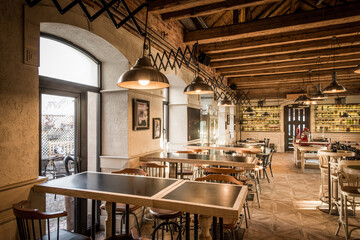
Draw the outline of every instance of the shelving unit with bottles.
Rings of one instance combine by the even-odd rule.
[[[315,128],[316,132],[325,132],[329,133],[334,132],[360,132],[360,104],[345,104],[341,105],[315,105]],[[351,117],[340,117],[346,113]]]
[[[255,114],[254,116],[250,116],[243,113],[242,112],[241,123],[241,131],[248,132],[252,131],[265,132],[279,132],[280,130],[280,113],[281,109],[280,106],[265,106],[261,107],[251,107],[255,110]],[[265,112],[269,113],[269,116],[262,116]],[[245,106],[241,108],[241,112],[245,111]]]

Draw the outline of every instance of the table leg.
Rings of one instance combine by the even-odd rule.
[[[194,214],[194,240],[198,240],[198,214]]]
[[[223,218],[219,218],[219,228],[220,240],[224,240],[223,225]],[[246,211],[246,209],[243,210]]]
[[[185,238],[186,240],[190,240],[190,214],[188,213],[186,213],[185,229],[186,235],[185,233],[186,237]]]
[[[129,234],[130,233],[129,220],[129,212],[130,212],[129,208],[129,204],[126,204],[125,215],[125,228],[126,234]]]
[[[211,220],[212,220],[211,216],[201,215],[199,217],[200,227],[201,225],[200,239],[203,240],[210,240],[212,239],[210,235],[210,231],[209,231],[211,224]]]
[[[304,174],[305,170],[305,156],[304,158],[305,152],[303,151],[301,151],[301,169]]]
[[[331,181],[331,171],[330,160],[329,158],[328,169],[328,192],[329,208],[329,214],[330,214],[332,210],[331,207],[332,196]]]
[[[110,238],[112,236],[111,233],[112,227],[111,229],[112,225],[112,204],[111,202],[107,202],[105,203],[105,207],[107,214],[107,216],[105,220],[105,234],[106,238]]]
[[[96,201],[94,200],[92,200],[92,210],[91,223],[92,221],[91,230],[91,238],[94,240],[95,240],[95,236],[96,230],[95,221],[96,213],[95,209],[96,205]]]
[[[183,178],[183,165],[184,164],[180,163],[180,176],[182,180]]]
[[[217,239],[217,217],[213,217],[213,222],[212,233],[212,237],[214,240]]]

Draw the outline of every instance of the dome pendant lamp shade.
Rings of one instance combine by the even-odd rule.
[[[347,91],[345,87],[341,86],[337,81],[337,78],[335,70],[332,74],[332,80],[329,86],[326,87],[323,91],[323,93],[327,94],[336,93],[342,93]]]
[[[267,112],[264,112],[261,116],[263,117],[267,117],[271,115]]]
[[[295,101],[295,102],[302,103],[307,102],[312,100],[309,98],[309,96],[308,98],[306,94],[302,94],[304,95],[300,95]]]
[[[234,106],[233,102],[226,96],[222,99],[221,98],[217,105],[220,106],[228,107],[233,106]]]
[[[200,76],[197,76],[189,85],[185,87],[184,92],[185,94],[189,94],[200,95],[213,93],[213,89],[207,84],[206,84]]]
[[[321,83],[318,83],[317,92],[314,93],[311,97],[312,100],[319,101],[325,101],[327,98],[328,97],[324,94],[323,93],[321,90]]]
[[[360,64],[359,64],[354,71],[354,73],[360,74]]]
[[[252,106],[250,106],[246,108],[243,113],[247,114],[254,113],[256,112],[250,107]]]
[[[159,89],[169,87],[169,82],[165,75],[155,69],[151,63],[150,59],[145,56],[138,59],[133,67],[128,71],[122,74],[118,81],[117,85],[120,87],[132,89]]]

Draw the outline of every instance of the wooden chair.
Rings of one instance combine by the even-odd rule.
[[[228,175],[212,174],[211,174],[204,177],[198,178],[195,179],[195,181],[217,182],[218,183],[230,183],[238,185],[243,185],[243,183],[239,181],[232,176]],[[223,220],[223,226],[224,230],[226,230],[231,234],[231,238],[234,239],[234,234],[235,230],[239,227],[239,219],[225,218]],[[246,215],[247,215],[245,205],[244,206],[244,214],[246,222],[246,226],[247,226],[247,222]]]
[[[173,223],[169,220],[175,219],[181,216],[183,212],[177,211],[154,208],[149,208],[149,213],[153,220],[154,218],[154,228],[156,229],[158,225],[158,221],[164,221],[164,224],[161,224],[161,226],[166,226],[167,224],[171,224]],[[166,177],[165,170],[168,167],[165,165],[160,165],[156,163],[146,162],[141,162],[140,165],[143,168],[148,172],[150,176],[155,177]],[[144,217],[145,213],[145,208],[142,215],[142,219],[151,220]]]
[[[343,163],[341,167],[339,167],[337,173],[340,190],[340,204],[339,208],[340,212],[338,222],[338,227],[335,234],[337,236],[342,225],[344,227],[345,235],[345,239],[347,240],[350,238],[351,234],[354,230],[360,229],[360,225],[349,224],[348,217],[348,202],[350,202],[353,207],[354,217],[355,215],[355,207],[356,205],[355,198],[360,198],[360,170],[354,171],[346,167],[348,165],[359,165],[359,163],[354,164],[355,161],[345,161],[345,160],[341,162],[349,162],[347,163]],[[349,198],[353,198],[351,202]],[[349,229],[351,226],[353,229]]]
[[[140,162],[140,167],[146,171],[150,176],[154,177],[158,177],[165,178],[166,176],[166,169],[168,166],[150,162]]]
[[[189,180],[194,176],[194,172],[193,167],[189,164],[183,163],[182,166],[182,173],[183,177],[181,178],[185,179],[189,179]],[[185,151],[178,151],[175,153],[179,153],[194,154],[198,154],[194,151],[187,150]]]
[[[122,174],[131,175],[148,176],[148,172],[147,174],[143,169],[137,168],[126,168],[121,170],[110,172],[113,174]],[[121,215],[120,230],[121,234],[122,232],[122,227],[124,223],[124,219],[126,208],[126,204],[120,203],[116,203],[116,214]],[[129,208],[129,214],[134,216],[139,234],[141,233],[141,222],[140,225],[136,215],[135,212],[138,209],[142,206],[132,205],[130,203]],[[105,210],[105,204],[102,204],[100,207],[101,210]]]
[[[63,229],[59,229],[60,217],[64,217],[67,216],[67,212],[63,211],[51,213],[43,212],[36,209],[24,208],[24,206],[30,202],[27,201],[22,201],[13,205],[13,212],[16,217],[20,238],[22,240],[50,239],[73,240],[83,240],[90,239],[89,237],[74,233],[68,231]],[[50,219],[57,219],[57,230],[54,232],[50,232]]]

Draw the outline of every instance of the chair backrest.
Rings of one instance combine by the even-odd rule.
[[[22,201],[13,205],[13,212],[16,218],[20,237],[21,240],[31,240],[31,239],[35,240],[41,238],[46,234],[48,235],[48,239],[50,239],[50,224],[49,220],[57,217],[57,239],[59,239],[59,225],[60,217],[67,216],[67,212],[63,211],[51,213],[42,212],[37,209],[24,208],[25,205],[29,203],[28,201]]]
[[[329,161],[329,157],[324,155],[318,154],[318,156],[320,168],[328,168]]]
[[[272,163],[273,153],[274,155],[274,151],[272,148],[269,156],[268,159],[268,165]]]
[[[223,182],[231,183],[239,185],[243,185],[243,183],[239,181],[232,176],[228,175],[212,174],[204,177],[196,178],[195,181],[203,181],[212,182],[225,183]]]
[[[122,174],[133,175],[137,175],[148,176],[148,173],[143,170],[144,169],[138,168],[127,168],[117,171],[110,172],[113,174]]]
[[[220,174],[237,174],[242,172],[245,170],[239,170],[231,168],[220,168],[212,167],[210,168],[205,168],[204,171],[205,173]]]
[[[140,167],[146,171],[149,175],[149,176],[156,177],[160,177],[165,178],[166,176],[166,169],[168,166],[150,162],[140,162]]]

